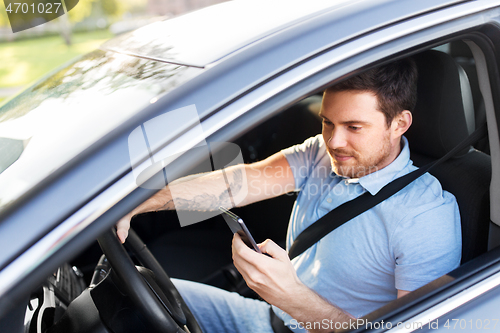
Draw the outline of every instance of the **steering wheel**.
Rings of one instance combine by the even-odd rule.
[[[166,273],[146,246],[134,231],[130,229],[126,244],[135,254],[140,263],[154,273],[154,277],[149,274],[140,274],[127,252],[117,237],[115,229],[114,228],[98,238],[99,244],[119,280],[122,290],[137,307],[142,315],[157,333],[202,333],[200,326]]]

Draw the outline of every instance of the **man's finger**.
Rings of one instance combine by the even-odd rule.
[[[233,236],[232,246],[233,248],[233,254],[235,254],[241,257],[246,251],[247,253],[247,249],[250,250],[250,249],[243,241],[238,233],[235,233]],[[246,260],[246,255],[244,259]]]
[[[248,280],[248,273],[255,270],[253,262],[249,261],[247,257],[252,255],[253,253],[258,254],[252,250],[243,242],[238,234],[234,234],[232,244],[233,261],[235,266],[242,275],[247,282]]]
[[[119,229],[121,230],[117,230],[117,235],[122,244],[126,241],[126,239],[128,236],[128,232],[127,230]]]
[[[122,244],[123,243],[124,243],[128,235],[128,231],[130,228],[130,219],[126,216],[119,221],[116,226],[117,230],[117,235]]]
[[[259,244],[259,247],[263,253],[266,253],[275,258],[281,261],[288,261],[290,260],[286,251],[270,239],[266,239],[263,243]]]
[[[247,262],[254,266],[264,258],[261,257],[268,258],[260,254],[255,251],[244,243],[239,234],[235,233],[233,237],[232,246],[233,258],[234,260],[239,259],[243,261]]]

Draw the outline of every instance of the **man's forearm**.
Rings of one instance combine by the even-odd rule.
[[[135,214],[151,211],[170,210],[209,211],[216,211],[221,206],[228,208],[234,207],[242,200],[237,198],[245,182],[243,169],[245,165],[238,165],[223,170],[187,176],[174,181],[147,200],[136,209]]]
[[[193,175],[181,178],[172,182],[124,216],[117,223],[117,234],[122,243],[126,240],[132,217],[139,214],[153,211],[168,210],[215,211],[221,206],[228,208],[233,208],[237,203],[242,201],[241,197],[245,197],[246,193],[241,190],[246,181],[244,174],[245,165],[237,165],[226,169],[202,174]]]
[[[235,206],[239,203],[238,197],[245,181],[243,173],[244,165],[238,165],[223,170],[219,170],[209,173],[185,177],[171,183],[165,190],[170,192],[169,201],[160,209],[170,209],[196,211],[217,211],[220,206],[231,208]],[[168,202],[172,201],[173,205]]]
[[[133,216],[146,212],[163,210],[196,211],[217,211],[220,206],[230,208],[242,206],[281,195],[294,189],[294,181],[293,174],[284,155],[280,151],[263,161],[247,165],[237,165],[221,170],[184,177],[172,182],[119,220],[117,224],[117,232],[121,241],[125,242],[130,226],[130,221]]]

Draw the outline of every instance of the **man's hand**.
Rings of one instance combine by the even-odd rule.
[[[242,275],[250,288],[256,292],[265,300],[271,304],[276,306],[287,313],[299,322],[306,323],[320,323],[325,319],[334,323],[349,323],[355,319],[354,317],[331,304],[301,282],[286,252],[271,240],[267,240],[259,245],[262,252],[270,255],[270,257],[257,253],[244,244],[239,235],[235,234],[232,241],[233,258],[235,266]],[[332,332],[332,329],[321,327],[321,328],[308,330],[312,333]]]
[[[167,188],[164,188],[138,206],[119,220],[116,225],[117,235],[122,243],[124,243],[128,235],[128,231],[130,228],[130,223],[132,218],[136,215],[147,212],[161,210],[170,209],[174,209],[173,201],[171,197],[170,193]]]
[[[263,253],[267,253],[270,257],[258,253],[251,249],[243,242],[238,234],[234,234],[232,246],[234,264],[245,280],[248,286],[258,294],[266,301],[283,309],[289,302],[289,298],[306,288],[299,279],[286,251],[269,239],[260,244],[259,247]]]

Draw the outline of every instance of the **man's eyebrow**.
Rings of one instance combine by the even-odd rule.
[[[349,120],[351,121],[347,121],[341,122],[341,124],[348,125],[358,124],[363,125],[371,125],[371,122],[364,121],[358,120]]]
[[[372,123],[370,122],[359,120],[351,120],[347,121],[341,122],[341,124],[346,125],[360,124],[361,125],[372,125]],[[319,116],[324,119],[329,120],[327,117],[320,113],[319,112]]]

